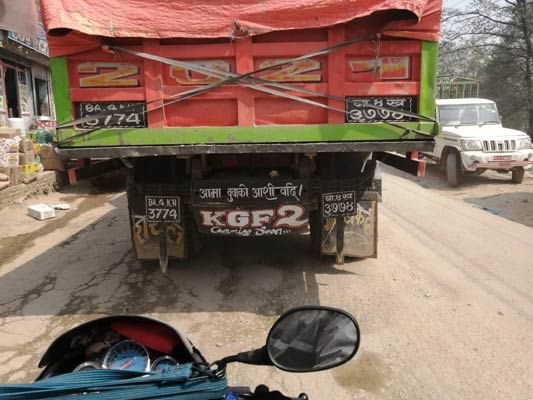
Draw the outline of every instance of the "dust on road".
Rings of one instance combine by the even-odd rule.
[[[35,227],[33,230],[13,236],[4,237],[0,239],[0,265],[3,265],[14,258],[19,254],[25,251],[32,246],[37,238],[43,237],[66,226],[68,222],[85,212],[93,209],[99,205],[104,201],[108,200],[110,196],[106,194],[102,195],[87,195],[76,197],[81,200],[74,211],[67,213],[63,213],[60,218],[51,220],[43,224],[32,220],[28,221],[28,217],[24,215],[19,219],[24,219],[23,223],[25,226],[28,222],[32,222]],[[15,222],[10,221],[9,226]]]
[[[271,324],[280,313],[295,305],[318,304],[342,307],[358,317],[363,335],[360,353],[354,361],[331,371],[301,375],[284,373],[268,367],[230,366],[229,381],[236,385],[268,384],[293,396],[305,390],[311,398],[334,397],[341,399],[528,399],[533,390],[533,314],[533,233],[533,229],[468,205],[436,190],[423,188],[420,182],[384,169],[384,202],[381,208],[379,258],[355,261],[337,267],[328,259],[319,260],[308,256],[308,237],[260,239],[211,239],[202,253],[192,261],[172,264],[166,275],[160,274],[157,265],[135,261],[130,247],[125,196],[120,193],[96,196],[90,210],[75,202],[74,215],[60,229],[32,237],[35,243],[22,247],[19,254],[0,267],[0,382],[27,382],[37,375],[37,361],[51,341],[67,328],[96,316],[118,313],[141,313],[165,320],[185,333],[209,360],[262,345]],[[22,216],[0,214],[4,221]]]
[[[425,176],[421,178],[408,178],[403,172],[390,168],[386,169],[388,173],[412,180],[422,187],[439,193],[447,197],[461,200],[475,207],[501,217],[533,227],[533,169],[526,170],[525,178],[523,184],[516,184],[512,182],[510,173],[500,173],[490,170],[481,175],[469,174],[462,177],[461,186],[452,189],[447,183],[443,172],[436,165],[428,165]]]

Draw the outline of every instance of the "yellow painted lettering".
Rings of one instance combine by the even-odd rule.
[[[81,74],[92,74],[88,76],[80,76],[80,88],[107,87],[135,87],[139,86],[139,78],[128,78],[139,73],[139,67],[135,65],[122,63],[113,63],[101,62],[99,63],[86,63],[78,65],[78,72]]]
[[[170,66],[170,75],[179,85],[205,85],[220,81],[222,78],[207,75],[177,66]],[[189,63],[208,68],[221,72],[230,72],[231,68],[228,62],[220,60],[213,60],[211,61],[189,61]]]
[[[295,61],[278,67],[261,75],[261,78],[277,82],[319,82],[322,80],[321,71],[321,62],[311,59],[307,59],[305,60]],[[278,63],[283,60],[275,59],[263,61],[260,65],[260,68],[267,67]],[[318,71],[318,73],[310,73],[310,72]]]

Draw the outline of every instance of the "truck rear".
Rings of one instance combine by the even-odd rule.
[[[158,259],[165,269],[169,258],[186,259],[200,248],[203,235],[256,237],[309,232],[312,252],[335,255],[339,263],[346,257],[375,257],[377,253],[377,205],[381,198],[381,181],[377,159],[416,170],[421,168],[411,155],[432,149],[437,129],[434,98],[441,9],[441,0],[351,2],[307,0],[292,2],[272,1],[264,3],[242,0],[223,5],[213,2],[147,0],[143,9],[138,9],[139,1],[109,0],[99,5],[86,0],[72,0],[67,7],[61,0],[43,0],[42,8],[49,40],[58,126],[56,139],[59,153],[68,158],[121,158],[130,171],[127,192],[133,245],[139,259]]]

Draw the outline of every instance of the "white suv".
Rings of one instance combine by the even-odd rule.
[[[512,181],[519,184],[523,181],[525,169],[530,168],[533,163],[533,151],[530,137],[523,132],[502,127],[496,104],[492,101],[484,99],[469,98],[467,99],[455,99],[437,100],[437,117],[441,125],[441,133],[435,137],[436,143],[433,152],[424,154],[439,163],[446,174],[448,183],[452,186],[459,185],[461,173],[482,173],[489,168],[503,173],[512,172]]]

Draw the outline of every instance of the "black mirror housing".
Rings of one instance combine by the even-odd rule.
[[[271,362],[278,368],[290,372],[310,372],[324,370],[338,366],[352,359],[358,350],[360,342],[360,331],[356,319],[347,312],[334,308],[319,306],[307,306],[289,310],[278,319],[272,328],[268,336],[266,348]]]

